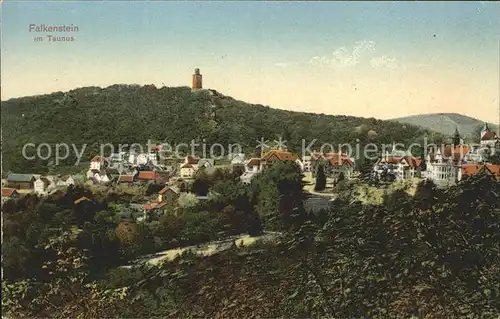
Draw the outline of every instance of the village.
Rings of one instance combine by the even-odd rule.
[[[261,156],[248,158],[242,153],[230,155],[227,160],[217,164],[214,159],[197,157],[192,155],[185,156],[181,161],[172,157],[163,159],[162,152],[163,146],[159,144],[151,147],[147,153],[123,152],[111,154],[107,157],[98,155],[91,158],[86,175],[43,176],[35,173],[9,173],[6,179],[2,179],[2,204],[7,200],[16,198],[31,193],[41,196],[46,196],[58,191],[63,191],[71,185],[83,184],[93,186],[112,187],[118,185],[160,185],[156,200],[135,204],[142,213],[136,221],[146,220],[149,216],[161,214],[165,206],[178,200],[181,194],[188,192],[188,186],[195,178],[197,173],[203,170],[206,174],[212,174],[218,169],[226,169],[232,172],[238,172],[241,183],[249,184],[255,176],[278,161],[293,161],[301,168],[305,179],[314,181],[319,165],[323,169],[329,184],[335,184],[341,180],[358,179],[359,173],[355,168],[355,159],[339,153],[324,153],[314,152],[302,158],[284,148],[272,149],[262,152]],[[381,154],[371,170],[370,179],[388,183],[413,180],[432,180],[438,187],[447,187],[455,184],[466,176],[476,174],[483,170],[490,174],[500,178],[500,165],[487,162],[487,154],[500,145],[500,138],[485,125],[481,132],[481,144],[474,147],[464,145],[457,129],[452,137],[452,143],[427,154],[426,158],[415,157],[407,152],[397,150],[394,146],[392,150]],[[210,194],[206,196],[196,196],[196,200],[206,200]],[[88,198],[81,198],[76,204]]]
[[[6,179],[2,179],[2,206],[5,201],[31,193],[41,196],[49,195],[66,189],[71,185],[84,184],[90,186],[113,187],[117,185],[158,185],[156,199],[130,204],[140,212],[135,221],[142,221],[162,214],[167,204],[176,204],[182,193],[189,193],[189,186],[195,178],[198,172],[203,171],[207,174],[212,174],[218,169],[226,169],[231,172],[237,172],[241,183],[250,184],[254,177],[277,162],[291,161],[296,163],[302,171],[306,185],[305,191],[317,196],[325,195],[325,191],[317,192],[311,187],[317,177],[318,169],[322,169],[328,185],[336,185],[339,181],[359,179],[360,172],[356,165],[356,158],[340,152],[321,153],[316,151],[302,157],[282,147],[262,149],[260,156],[247,158],[246,154],[240,153],[228,155],[227,159],[215,161],[211,158],[201,158],[192,154],[180,159],[178,155],[173,156],[161,142],[149,146],[145,153],[135,148],[108,155],[96,155],[90,159],[88,169],[85,174],[71,175],[43,175],[35,173],[27,173],[9,172]],[[489,162],[488,154],[500,152],[500,137],[485,124],[480,133],[480,143],[476,145],[465,145],[457,128],[451,137],[450,142],[442,147],[428,149],[426,158],[415,157],[408,151],[397,150],[394,142],[392,150],[380,153],[378,159],[373,163],[368,180],[373,183],[389,183],[407,181],[431,180],[439,187],[448,187],[454,185],[468,175],[474,175],[481,171],[485,171],[493,176],[500,177],[500,165]],[[195,69],[192,79],[192,91],[202,90],[202,76],[199,69]],[[196,200],[206,200],[210,194],[196,194]],[[80,198],[75,204],[91,200],[87,198]],[[332,196],[331,187],[327,195]]]

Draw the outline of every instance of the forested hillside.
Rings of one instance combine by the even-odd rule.
[[[363,118],[294,112],[276,109],[261,105],[253,105],[224,96],[214,91],[204,90],[193,93],[189,87],[163,88],[158,89],[154,86],[114,85],[106,88],[90,87],[76,89],[68,92],[58,92],[46,95],[18,98],[2,102],[3,153],[4,171],[12,170],[21,172],[36,170],[43,174],[49,161],[24,161],[21,150],[24,143],[61,143],[76,144],[80,150],[81,144],[88,144],[82,160],[87,161],[100,150],[99,145],[104,143],[125,144],[139,143],[145,146],[148,139],[172,143],[188,143],[193,139],[209,144],[218,143],[224,145],[240,143],[247,154],[255,153],[256,140],[263,138],[273,140],[280,136],[287,141],[287,146],[300,153],[303,138],[308,145],[313,139],[318,139],[318,149],[321,143],[354,143],[359,139],[361,143],[374,142],[379,143],[408,142],[423,138],[426,130],[415,126],[370,118]],[[73,165],[76,159],[72,156],[60,165]]]

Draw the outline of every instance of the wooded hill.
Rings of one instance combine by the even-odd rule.
[[[139,143],[145,146],[148,139],[167,142],[171,144],[188,143],[193,139],[207,144],[218,143],[225,145],[239,143],[247,154],[255,154],[257,142],[261,137],[272,141],[281,136],[286,142],[288,148],[300,153],[303,138],[307,146],[315,138],[318,150],[322,143],[337,145],[343,143],[355,143],[358,139],[361,144],[369,142],[390,144],[394,141],[405,143],[421,140],[427,132],[435,138],[439,136],[416,126],[368,118],[295,112],[271,108],[267,106],[250,104],[223,95],[213,90],[204,90],[193,92],[187,87],[163,87],[159,89],[152,85],[113,85],[106,88],[92,87],[79,88],[68,92],[56,92],[51,94],[10,99],[2,102],[3,160],[4,171],[33,172],[45,173],[50,160],[29,161],[22,158],[22,146],[26,143],[48,143],[52,145],[59,143],[75,144],[80,148],[81,144],[87,144],[82,161],[87,161],[101,149],[99,145],[104,143],[125,144]],[[70,156],[61,166],[72,166],[76,157]]]

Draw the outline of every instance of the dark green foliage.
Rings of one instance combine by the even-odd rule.
[[[256,210],[263,220],[266,229],[280,231],[284,230],[289,231],[293,231],[299,229],[301,225],[307,218],[303,205],[303,201],[306,196],[303,190],[303,176],[297,164],[293,162],[278,162],[254,178],[251,183]]]
[[[294,112],[270,108],[262,105],[252,105],[218,94],[210,95],[208,91],[193,92],[187,87],[157,89],[152,86],[114,85],[103,89],[94,87],[76,89],[65,93],[61,92],[38,96],[13,99],[2,102],[3,156],[3,170],[8,171],[46,173],[50,168],[47,161],[24,160],[21,153],[24,143],[49,143],[53,147],[58,143],[75,144],[80,151],[83,144],[87,144],[82,161],[87,162],[93,156],[100,153],[100,144],[111,143],[115,145],[138,143],[145,146],[148,140],[165,141],[171,144],[188,143],[193,139],[207,144],[220,143],[225,147],[238,142],[246,154],[255,153],[256,140],[263,138],[273,140],[283,136],[289,149],[301,153],[303,138],[306,145],[317,139],[312,148],[317,147],[324,143],[330,143],[336,146],[343,143],[362,144],[372,142],[389,144],[395,141],[408,144],[425,134],[425,130],[410,125],[373,119]],[[60,163],[61,167],[74,165],[76,158],[72,151],[70,157]],[[367,133],[370,129],[378,132],[375,140],[369,139]],[[27,148],[30,155],[35,149]],[[81,165],[74,172],[83,170]],[[356,131],[355,126],[364,128]],[[201,153],[201,146],[196,149]],[[215,111],[216,117],[211,116]]]
[[[100,289],[128,288],[121,298],[94,299],[75,282],[72,289],[85,297],[78,302],[67,298],[54,299],[58,306],[52,313],[44,312],[45,308],[33,308],[30,301],[34,300],[46,307],[52,306],[39,298],[37,289],[22,297],[23,304],[16,314],[34,317],[42,315],[61,318],[65,316],[137,318],[150,317],[198,318],[203,317],[232,318],[262,317],[305,318],[329,317],[342,318],[463,318],[496,318],[500,312],[500,197],[500,183],[485,173],[465,179],[449,189],[439,190],[431,183],[421,183],[414,198],[399,193],[387,199],[386,205],[364,206],[358,202],[337,202],[325,224],[305,220],[292,232],[286,232],[276,242],[247,248],[236,248],[208,257],[200,258],[188,253],[161,266],[111,270],[99,282]],[[274,208],[279,215],[280,195],[287,196],[279,184],[293,186],[295,177],[293,166],[283,164],[269,169],[253,186],[258,197],[260,187],[271,184],[279,171],[282,177],[277,179],[278,204]],[[244,187],[232,193],[225,191],[233,188],[232,181],[222,181],[215,186],[224,198],[216,205],[228,204],[220,211],[223,223],[228,222],[223,215],[233,216],[244,201]],[[8,265],[28,265],[26,251],[20,246],[27,236],[34,241],[36,230],[29,237],[6,224],[9,236]],[[211,211],[185,217],[193,229],[200,228],[196,235],[200,239],[212,238],[205,231],[221,222],[210,218]],[[183,226],[170,217],[163,220],[162,232],[173,233]],[[100,305],[99,300],[108,300],[97,316],[93,311]],[[32,208],[36,201],[32,198],[26,201]],[[25,220],[32,220],[37,215],[29,215]],[[12,250],[19,253],[13,258]],[[78,307],[84,301],[85,307]]]
[[[326,176],[325,174],[323,165],[318,165],[316,172],[316,178],[314,190],[317,191],[321,191],[325,189],[326,185]]]

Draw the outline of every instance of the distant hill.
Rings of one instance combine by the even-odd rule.
[[[427,114],[417,115],[393,119],[393,121],[420,126],[442,134],[448,136],[454,133],[456,127],[458,127],[460,134],[467,140],[474,140],[478,135],[481,128],[484,124],[484,122],[474,118],[456,113],[437,113],[433,114]],[[490,129],[497,130],[499,126],[489,122]]]
[[[264,138],[272,141],[280,136],[286,141],[287,148],[301,154],[302,140],[308,145],[314,138],[318,140],[313,148],[319,149],[322,143],[329,143],[336,146],[342,143],[391,143],[395,141],[409,144],[430,131],[415,126],[368,118],[293,112],[239,101],[212,90],[191,91],[190,87],[167,87],[157,88],[152,85],[113,85],[105,88],[87,87],[63,92],[12,99],[2,102],[3,156],[3,172],[10,170],[21,172],[43,172],[50,160],[28,161],[21,156],[24,143],[50,143],[74,143],[79,147],[83,144],[87,144],[82,161],[87,161],[101,150],[99,145],[104,143],[123,144],[139,143],[145,146],[148,139],[155,141],[166,141],[172,144],[189,143],[193,138],[201,143],[204,139],[209,148],[214,142],[226,145],[239,143],[245,153],[251,155],[256,153],[257,140]],[[72,165],[75,157],[71,157],[59,165]]]

